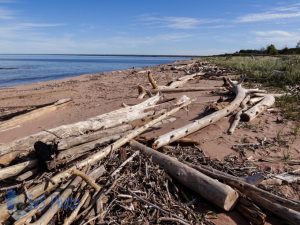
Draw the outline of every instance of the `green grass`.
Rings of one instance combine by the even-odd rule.
[[[235,70],[242,75],[246,75],[250,83],[260,83],[265,86],[280,89],[286,91],[291,87],[298,85],[300,85],[300,56],[298,55],[290,56],[257,56],[253,57],[249,56],[243,56],[209,57],[205,57],[201,58],[213,64],[227,68],[230,68]],[[292,93],[292,95],[281,97],[277,102],[277,106],[280,106],[283,110],[284,113],[287,118],[296,120],[300,120],[300,93]]]
[[[203,58],[211,63],[230,68],[234,69],[245,75],[253,81],[258,82],[277,87],[284,88],[288,85],[300,84],[300,56],[279,56],[275,57],[269,56],[259,56],[253,57],[247,56],[243,57],[239,56],[230,56],[226,57],[205,57]]]

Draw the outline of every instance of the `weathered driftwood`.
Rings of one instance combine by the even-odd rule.
[[[246,111],[242,113],[241,118],[242,121],[248,122],[252,120],[258,115],[264,111],[268,108],[272,106],[275,102],[275,97],[272,95],[266,95],[262,100],[252,107]]]
[[[224,90],[224,88],[222,87],[215,87],[211,88],[205,87],[198,87],[180,88],[166,88],[160,89],[146,90],[143,86],[139,85],[138,88],[138,98],[140,99],[144,98],[145,95],[152,96],[153,94],[160,93],[171,93],[188,92],[192,92],[205,91],[209,91]]]
[[[158,117],[149,122],[141,127],[137,128],[127,135],[123,137],[107,147],[100,151],[77,163],[76,166],[70,168],[66,170],[59,173],[51,178],[52,182],[43,182],[38,185],[33,187],[28,190],[28,192],[34,200],[36,198],[45,192],[48,192],[56,188],[59,183],[64,179],[70,177],[72,173],[72,169],[76,168],[80,169],[88,165],[92,165],[98,162],[107,156],[113,151],[117,149],[125,144],[129,141],[142,133],[154,125],[163,120],[167,118],[177,112],[181,109],[189,105],[191,101],[188,97],[184,96],[178,100],[177,107],[165,113],[163,113]],[[0,222],[5,221],[9,216],[8,210],[6,204],[0,204]],[[16,202],[24,203],[25,199],[25,194],[21,194],[16,197]]]
[[[229,134],[233,134],[237,126],[240,121],[241,115],[246,109],[247,111],[247,103],[250,99],[250,95],[246,95],[248,96],[246,97],[245,98],[241,103],[241,110],[237,112],[234,118],[234,120],[230,127],[228,131]]]
[[[234,84],[233,89],[233,90],[236,94],[235,98],[228,106],[224,108],[200,119],[196,120],[192,123],[186,125],[180,128],[174,130],[158,137],[153,144],[153,148],[157,149],[157,148],[161,147],[181,138],[186,136],[199,130],[215,122],[228,115],[237,109],[245,98],[248,92],[248,90],[244,89],[241,84],[242,84],[242,80],[239,84]]]
[[[139,150],[148,156],[152,158],[153,162],[159,165],[169,174],[183,184],[211,202],[221,208],[227,211],[231,210],[235,205],[239,196],[237,192],[233,189],[227,185],[221,183],[216,180],[211,178],[192,168],[172,157],[166,155],[139,143],[135,141],[131,141],[130,144],[133,148],[135,148]]]
[[[237,210],[253,225],[264,225],[267,217],[265,213],[263,213],[261,209],[251,201],[243,197],[240,197],[238,202],[236,206]]]
[[[300,211],[296,211],[294,210],[281,205],[281,204],[276,203],[271,201],[272,200],[267,199],[260,195],[251,195],[250,198],[257,203],[257,204],[273,213],[275,215],[283,219],[287,222],[292,225],[299,225],[300,223]]]
[[[70,102],[71,102],[71,99],[69,98],[67,99],[62,99],[56,102],[52,105],[50,105],[40,108],[37,109],[21,115],[13,117],[12,119],[2,122],[0,122],[0,132],[6,130],[11,127],[14,127],[23,123],[27,121],[32,120],[39,117],[40,116],[45,113],[48,113],[56,110],[64,106]]]
[[[69,149],[75,146],[81,145],[95,140],[102,139],[108,136],[111,136],[115,134],[120,134],[125,132],[133,128],[133,126],[129,124],[125,124],[120,126],[108,129],[93,132],[75,137],[72,137],[65,139],[60,140],[58,144],[57,150],[59,151]]]
[[[117,140],[127,133],[119,133],[121,134],[116,134],[98,139],[81,145],[75,146],[66,150],[62,151],[60,151],[56,158],[59,164],[64,163],[66,162],[62,159],[66,159],[68,161],[76,159],[81,156],[87,152],[92,150],[98,147],[100,147],[104,145],[112,143],[112,142]],[[60,162],[60,160],[62,160],[61,163]]]
[[[75,123],[74,124],[64,125],[51,129],[47,131],[43,131],[36,134],[31,135],[6,144],[0,145],[0,155],[2,155],[13,151],[20,150],[28,151],[29,152],[33,150],[34,143],[37,141],[48,142],[73,136],[78,136],[84,134],[88,132],[114,127],[135,120],[140,119],[153,114],[154,113],[150,111],[145,113],[143,111],[149,107],[154,105],[162,98],[158,95],[157,95],[139,104],[129,107],[123,108],[107,113],[88,119],[88,120]]]
[[[229,185],[236,188],[241,192],[247,196],[254,200],[252,196],[263,196],[263,198],[267,199],[272,202],[278,204],[283,206],[281,207],[289,208],[294,210],[300,212],[300,203],[286,199],[256,187],[256,186],[247,183],[241,179],[217,170],[203,166],[198,166],[188,163],[187,164],[201,172],[215,179],[222,180],[220,181],[224,182]],[[259,205],[260,205],[259,201],[254,201]]]
[[[10,152],[1,156],[0,157],[0,165],[7,166],[10,164],[11,164],[11,162],[17,158],[21,157],[22,155],[27,154],[27,151],[17,151],[19,150],[11,152]]]
[[[49,196],[33,209],[32,208],[31,206],[27,207],[29,208],[29,211],[25,211],[27,212],[13,224],[15,225],[22,225],[31,218],[42,209],[45,207],[46,207],[51,203],[53,203],[53,199],[54,199],[61,194],[61,190],[63,190],[71,183],[71,179],[70,181],[60,187],[59,190],[56,190]],[[89,176],[93,179],[96,179],[100,177],[104,174],[105,170],[104,166],[101,166],[97,168],[90,172]],[[82,184],[81,188],[82,188],[87,184],[84,182],[82,182]]]
[[[20,182],[25,180],[39,173],[40,172],[39,168],[34,168],[30,170],[29,170],[26,172],[16,177],[16,180]]]
[[[0,169],[0,180],[3,180],[8,178],[11,177],[15,176],[21,173],[38,165],[38,161],[36,160],[30,160],[28,161],[14,165]]]

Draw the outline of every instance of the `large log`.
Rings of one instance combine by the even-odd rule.
[[[74,124],[64,125],[51,129],[47,131],[43,131],[36,134],[31,135],[6,144],[0,145],[0,155],[2,155],[13,151],[20,150],[28,151],[29,152],[33,150],[33,146],[36,141],[49,142],[59,139],[67,138],[73,136],[78,136],[92,131],[96,131],[101,129],[105,129],[117,126],[135,120],[140,119],[153,114],[154,113],[150,111],[144,112],[144,110],[154,105],[159,101],[161,97],[157,95],[141,103],[130,107],[123,108],[107,113],[88,119],[88,120],[75,123]]]
[[[216,180],[211,178],[192,168],[172,157],[166,155],[139,143],[135,141],[131,141],[130,144],[132,147],[137,149],[141,151],[148,156],[152,158],[153,162],[159,165],[169,174],[177,180],[184,185],[197,193],[219,207],[227,211],[231,210],[235,205],[239,197],[237,192],[233,189],[227,185],[223,184]]]
[[[56,159],[58,164],[63,164],[70,161],[78,158],[87,152],[100,147],[104,145],[109,144],[119,139],[127,133],[119,133],[121,134],[116,134],[109,136],[101,138],[97,140],[82,144],[82,145],[75,146],[69,149],[62,151],[57,155]]]
[[[186,136],[199,130],[215,122],[228,115],[237,109],[245,98],[248,92],[248,91],[241,86],[241,82],[237,84],[236,84],[232,87],[234,92],[236,93],[236,97],[235,98],[228,106],[224,108],[200,119],[196,120],[192,123],[186,125],[180,128],[174,130],[158,137],[154,142],[152,147],[156,149],[160,147],[164,146],[174,141]]]
[[[79,162],[74,166],[66,170],[59,173],[50,179],[53,182],[43,182],[29,189],[28,192],[33,199],[37,198],[39,196],[45,192],[49,192],[55,188],[56,188],[59,183],[64,179],[68,178],[72,175],[72,171],[75,167],[79,169],[88,165],[92,165],[98,162],[107,156],[113,151],[114,151],[122,146],[132,139],[136,137],[159,122],[167,118],[190,104],[192,102],[188,97],[184,96],[178,100],[177,106],[171,110],[167,112],[162,114],[141,127],[137,128],[127,135],[118,140],[112,144],[106,147],[100,151]],[[9,213],[6,204],[0,204],[0,223],[4,221],[9,217]],[[21,194],[15,197],[15,202],[24,203],[25,199],[25,194]]]
[[[241,118],[242,121],[248,122],[252,120],[256,117],[261,113],[270,107],[275,103],[275,97],[272,95],[266,95],[262,100],[252,107],[246,111],[242,113]]]
[[[120,126],[108,129],[93,132],[75,137],[72,137],[65,139],[60,140],[58,144],[57,150],[60,151],[64,150],[69,149],[75,146],[82,145],[82,144],[97,140],[102,139],[106,137],[115,135],[116,134],[120,134],[125,132],[131,129],[133,129],[133,126],[129,124],[125,124]]]

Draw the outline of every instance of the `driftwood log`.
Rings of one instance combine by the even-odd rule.
[[[152,158],[153,162],[159,165],[169,174],[187,187],[196,192],[214,204],[223,209],[227,211],[231,210],[235,205],[238,198],[238,194],[235,190],[230,187],[215,180],[180,162],[176,159],[161,153],[150,148],[135,141],[131,141],[130,144],[133,148],[135,148],[139,150],[148,156]]]
[[[236,94],[236,96],[234,100],[226,107],[209,115],[195,121],[180,128],[174,130],[158,137],[153,144],[152,148],[156,149],[166,145],[174,141],[186,136],[199,130],[219,120],[228,115],[234,111],[239,108],[240,105],[245,98],[248,93],[248,90],[244,89],[242,86],[242,81],[238,83],[233,85],[233,90]]]
[[[258,115],[262,112],[266,110],[270,107],[275,103],[275,97],[272,95],[266,95],[263,99],[251,108],[241,114],[241,120],[247,122],[251,121],[252,120]]]
[[[247,183],[239,178],[230,175],[220,171],[202,166],[198,166],[188,163],[187,164],[210,177],[220,180],[225,183],[229,185],[238,189],[242,193],[253,200],[257,205],[262,207],[270,211],[274,214],[283,219],[290,222],[292,224],[299,224],[300,220],[300,203],[286,199],[263,190],[252,185]]]
[[[24,162],[18,164],[7,167],[0,169],[0,181],[10,177],[13,177],[21,173],[38,165],[38,161],[36,160],[32,160]]]
[[[15,141],[11,142],[7,144],[0,145],[0,155],[2,155],[14,151],[18,150],[31,151],[33,150],[33,146],[36,141],[49,142],[59,139],[67,138],[73,136],[78,136],[84,134],[88,132],[114,127],[135,120],[143,118],[147,116],[151,116],[154,112],[149,111],[145,113],[143,111],[151,106],[155,105],[161,98],[159,95],[156,95],[139,104],[129,107],[122,108],[117,110],[94,117],[87,120],[67,125],[63,125],[56,128],[51,129],[47,131],[43,131]]]

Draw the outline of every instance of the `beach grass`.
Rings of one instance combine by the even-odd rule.
[[[261,83],[266,87],[280,89],[291,94],[281,97],[277,102],[277,106],[281,107],[286,117],[290,119],[300,120],[300,95],[299,91],[300,87],[300,55],[290,55],[288,56],[227,56],[205,57],[201,58],[211,63],[237,71],[239,74],[246,75],[249,83]]]

